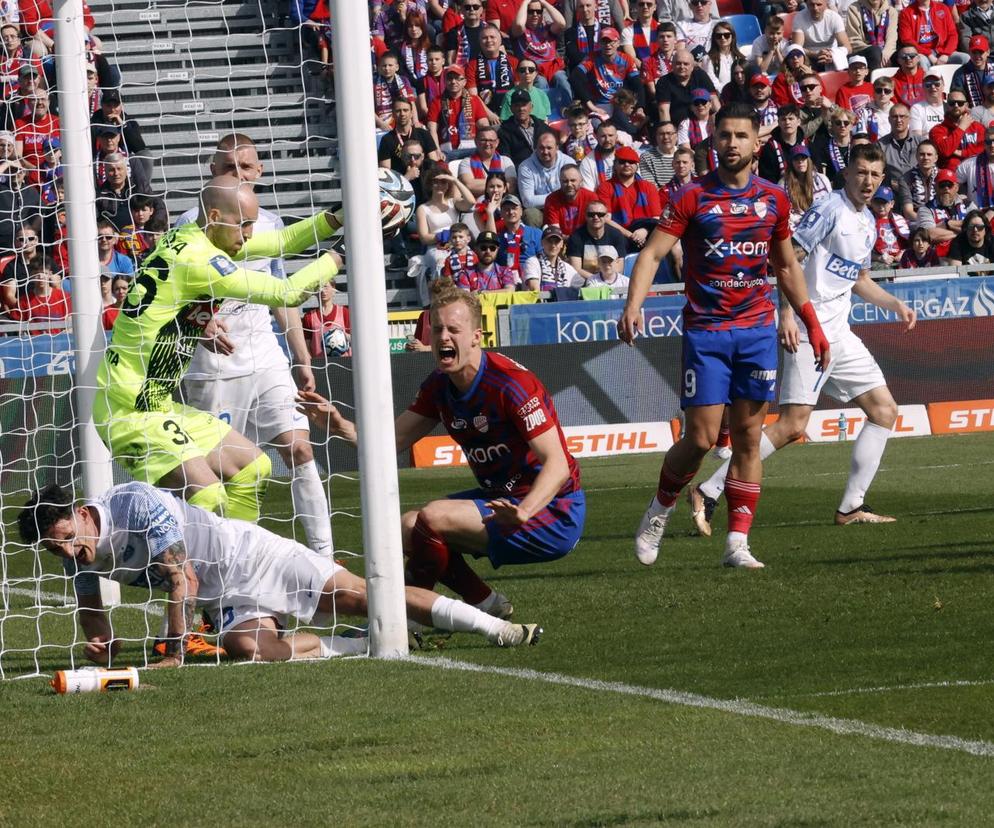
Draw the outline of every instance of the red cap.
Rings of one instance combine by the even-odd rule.
[[[985,51],[989,50],[990,46],[987,36],[982,35],[974,35],[969,41],[969,51]]]
[[[460,76],[465,77],[465,73],[464,69],[460,66],[456,64],[453,64],[445,67],[444,74],[454,73]]]
[[[749,82],[749,86],[756,85],[771,87],[771,81],[767,74],[760,73],[753,76]]]
[[[607,39],[616,41],[621,39],[619,33],[614,27],[606,27],[602,29],[600,36],[600,40],[604,40]]]
[[[937,174],[935,179],[936,183],[943,182],[957,183],[957,176],[952,170],[946,169],[940,169]]]
[[[614,152],[615,160],[623,160],[638,163],[640,159],[638,152],[630,146],[622,146]]]

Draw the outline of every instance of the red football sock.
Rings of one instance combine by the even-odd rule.
[[[430,527],[419,513],[412,531],[411,546],[407,565],[408,581],[410,585],[427,589],[431,589],[449,566],[450,551],[444,538]]]
[[[664,460],[660,473],[656,498],[663,507],[670,507],[674,505],[681,491],[694,477],[694,472],[683,476],[678,476],[669,471]]]
[[[461,553],[451,551],[447,568],[440,576],[440,581],[447,587],[457,594],[466,602],[470,604],[478,604],[488,597],[492,590],[475,572],[469,565]]]
[[[761,485],[757,483],[746,482],[726,477],[725,484],[725,494],[728,511],[728,531],[748,534],[751,527],[760,495]]]
[[[716,443],[716,447],[721,448],[729,447],[731,443],[730,434],[730,428],[726,425],[722,425],[720,428],[718,438]]]

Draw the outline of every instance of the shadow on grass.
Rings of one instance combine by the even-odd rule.
[[[991,544],[978,541],[945,542],[940,546],[932,544],[905,547],[896,553],[880,556],[851,556],[843,558],[828,558],[811,560],[812,564],[845,565],[860,563],[879,563],[909,561],[919,561],[925,558],[952,560],[966,559],[994,555],[994,549]]]

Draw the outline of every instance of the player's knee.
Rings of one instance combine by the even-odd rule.
[[[362,578],[342,568],[325,584],[318,606],[319,612],[329,615],[343,614],[350,615],[365,615],[367,611],[367,598],[365,582]]]
[[[428,528],[437,533],[444,533],[450,526],[451,501],[442,500],[428,502],[419,512],[413,514],[412,528],[419,518]]]
[[[229,633],[223,637],[223,646],[228,657],[235,659],[254,660],[261,658],[257,636],[245,633]]]
[[[893,427],[896,422],[898,415],[898,407],[895,400],[891,399],[878,404],[868,412],[868,419],[875,424],[888,429]]]
[[[402,538],[403,548],[405,552],[409,552],[411,544],[411,537],[413,529],[418,517],[419,512],[415,510],[406,512],[402,515],[401,520]]]
[[[228,497],[223,484],[219,481],[196,491],[187,499],[190,504],[211,512],[221,515],[225,515],[228,503]]]
[[[260,505],[265,493],[272,470],[271,462],[265,453],[261,453],[229,479],[224,485],[228,499],[228,516],[249,521],[257,520],[260,514]]]
[[[292,468],[302,466],[313,461],[314,457],[312,445],[307,440],[294,440],[290,443],[285,445],[278,446],[278,452],[286,464]]]

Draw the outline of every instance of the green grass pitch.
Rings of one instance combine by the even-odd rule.
[[[0,825],[103,824],[419,825],[985,825],[994,820],[994,669],[991,664],[991,599],[994,574],[994,435],[893,440],[870,496],[874,508],[899,517],[896,525],[836,527],[830,523],[848,471],[849,447],[837,444],[797,446],[770,457],[751,545],[767,568],[759,572],[725,571],[719,565],[724,524],[722,507],[713,539],[693,537],[686,502],[681,502],[656,566],[641,567],[632,554],[632,535],[656,481],[658,455],[582,461],[589,511],[585,538],[567,559],[544,566],[478,570],[515,603],[517,620],[543,623],[547,634],[535,649],[503,651],[473,636],[457,635],[407,662],[343,661],[289,665],[236,665],[142,674],[146,688],[134,693],[57,698],[42,678],[4,682]],[[405,507],[470,484],[468,471],[404,471],[401,483]],[[360,521],[342,515],[334,523],[338,545],[358,549]],[[335,510],[358,512],[357,484],[335,479]],[[269,513],[288,514],[286,487],[277,486],[266,501]],[[47,650],[39,656],[48,671],[65,663],[65,651]],[[845,721],[851,732],[841,734],[821,726],[829,718]],[[913,744],[917,733],[946,740]],[[8,647],[17,634],[13,625],[4,631]],[[64,631],[65,616],[46,622]]]

